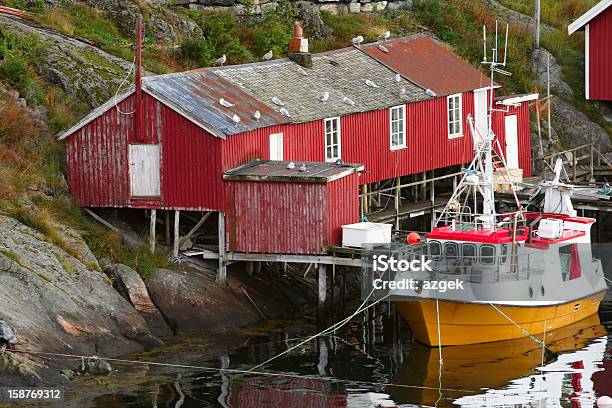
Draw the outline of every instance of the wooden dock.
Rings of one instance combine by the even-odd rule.
[[[398,216],[400,220],[409,219],[424,215],[429,214],[436,209],[443,208],[446,204],[448,200],[448,197],[436,197],[433,201],[429,199],[417,202],[407,203],[400,206],[396,212],[395,208],[389,208],[367,214],[366,215],[368,221],[382,223],[394,222]]]

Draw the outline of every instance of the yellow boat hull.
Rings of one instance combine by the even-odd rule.
[[[438,322],[436,310],[436,301],[431,299],[414,299],[416,300],[394,301],[396,308],[409,325],[414,336],[419,341],[430,346],[439,346],[464,345],[500,341],[525,337],[524,333],[506,317],[489,304],[482,304],[439,300],[440,330],[440,342],[438,335]],[[562,304],[543,306],[497,306],[503,313],[532,335],[536,335],[572,324],[597,313],[600,304],[606,292],[600,292],[593,295]]]

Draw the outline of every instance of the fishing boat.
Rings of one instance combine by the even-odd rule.
[[[498,63],[497,39],[490,61],[485,57],[483,63],[491,67],[486,131],[477,128],[472,117],[468,115],[467,120],[474,142],[474,158],[462,171],[461,179],[443,210],[435,214],[432,229],[411,256],[425,257],[430,261],[431,271],[399,272],[392,278],[396,283],[409,281],[417,282],[416,287],[391,289],[390,294],[398,311],[407,321],[416,340],[431,346],[463,345],[506,340],[539,334],[572,324],[596,313],[607,288],[601,262],[592,256],[590,230],[596,219],[578,216],[572,205],[572,186],[561,181],[562,162],[557,160],[553,179],[540,184],[545,195],[543,211],[527,211],[516,196],[517,188],[507,164],[498,139],[492,130],[491,113],[502,108],[494,106],[494,73],[510,74],[502,69],[506,64],[506,57]],[[501,181],[514,194],[514,211],[498,213],[495,193]],[[462,282],[463,289],[440,291],[441,282]],[[438,282],[437,288],[423,283]]]

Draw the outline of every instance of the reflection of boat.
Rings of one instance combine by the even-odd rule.
[[[516,211],[499,214],[494,192],[499,176],[506,177],[511,192],[515,189],[499,140],[491,129],[492,112],[502,108],[493,106],[493,76],[505,62],[499,64],[494,57],[491,67],[490,101],[488,109],[486,134],[481,135],[468,115],[469,126],[473,136],[475,157],[463,171],[462,177],[446,206],[436,218],[432,231],[425,235],[427,242],[408,255],[411,259],[422,256],[428,258],[432,269],[418,272],[402,272],[393,277],[395,285],[404,282],[405,287],[391,288],[391,295],[399,312],[408,322],[415,338],[428,345],[462,345],[513,339],[557,329],[595,314],[607,288],[601,262],[592,256],[590,231],[595,219],[577,216],[571,201],[572,186],[559,181],[563,162],[557,161],[555,179],[541,183],[545,193],[544,212],[528,212],[516,198]],[[450,282],[465,283],[464,289],[441,292],[437,289]],[[407,287],[406,282],[420,282],[415,286]]]
[[[538,370],[542,361],[542,349],[529,338],[525,338],[480,344],[446,347],[442,349],[443,365],[441,382],[443,399],[454,399],[455,404],[470,406],[494,406],[496,398],[498,403],[525,403],[548,393],[553,398],[559,398],[564,376],[571,376],[576,369],[571,363],[582,361],[581,377],[582,395],[588,395],[589,377],[596,369],[596,363],[602,360],[606,339],[606,332],[597,315],[593,315],[588,318],[565,327],[547,333],[546,338],[549,348],[558,353],[562,353],[556,361],[545,361],[544,371],[557,370],[559,373],[541,375]],[[421,385],[423,389],[391,387],[391,397],[397,402],[430,405],[434,405],[440,396],[439,391],[439,350],[415,342],[394,384]],[[512,394],[512,401],[507,399]]]

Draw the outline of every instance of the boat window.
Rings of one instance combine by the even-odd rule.
[[[434,260],[441,260],[442,250],[440,242],[436,241],[429,241],[428,243],[429,253],[430,257]]]
[[[445,254],[447,259],[455,259],[458,257],[458,253],[459,247],[457,243],[453,242],[447,242],[444,244]]]
[[[502,245],[501,250],[501,259],[500,261],[502,264],[506,263],[507,255],[508,250],[507,245]]]
[[[495,262],[495,247],[491,245],[482,245],[480,248],[480,262],[483,264],[494,264]]]
[[[474,244],[469,243],[466,243],[462,244],[462,257],[465,259],[469,259],[473,261],[475,261],[477,256],[476,249],[476,245]]]

